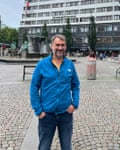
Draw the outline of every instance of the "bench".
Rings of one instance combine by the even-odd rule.
[[[119,74],[120,76],[120,66],[118,69],[117,67],[116,74],[116,80]]]
[[[28,74],[32,74],[33,72],[33,68],[37,67],[34,65],[24,65],[23,68],[23,80],[25,80],[25,75]]]

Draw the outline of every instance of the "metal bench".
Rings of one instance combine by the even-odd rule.
[[[33,68],[37,67],[34,65],[24,65],[23,68],[23,80],[25,80],[25,75],[28,74],[32,74],[33,72]]]
[[[118,77],[119,74],[120,76],[120,66],[118,69],[117,67],[116,74],[116,80]]]

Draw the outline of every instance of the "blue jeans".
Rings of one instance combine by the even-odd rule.
[[[50,149],[54,135],[56,128],[56,127],[58,128],[58,132],[61,148],[61,150],[72,150],[72,138],[73,122],[73,114],[67,113],[67,112],[62,114],[56,115],[52,113],[46,113],[46,116],[44,118],[40,119],[39,120],[39,124],[38,128],[39,134],[39,146],[38,150],[50,150]]]

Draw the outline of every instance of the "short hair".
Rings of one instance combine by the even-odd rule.
[[[66,37],[65,36],[60,34],[58,34],[54,35],[51,39],[51,43],[53,43],[56,38],[58,38],[66,42]]]

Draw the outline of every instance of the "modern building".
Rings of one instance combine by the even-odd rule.
[[[68,18],[70,19],[70,23],[72,26],[71,32],[72,32],[74,42],[74,46],[83,50],[87,48],[88,46],[88,38],[87,38],[89,27],[90,22],[89,19],[92,15],[93,16],[95,17],[97,36],[97,41],[96,50],[103,51],[120,51],[120,0],[31,0],[27,0],[24,5],[22,14],[22,18],[20,22],[20,34],[21,32],[20,39],[19,39],[22,43],[22,34],[23,32],[27,32],[29,34],[34,34],[41,33],[42,28],[45,22],[46,24],[48,29],[49,35],[57,33],[62,33],[63,31],[63,26],[66,25],[66,19]]]

